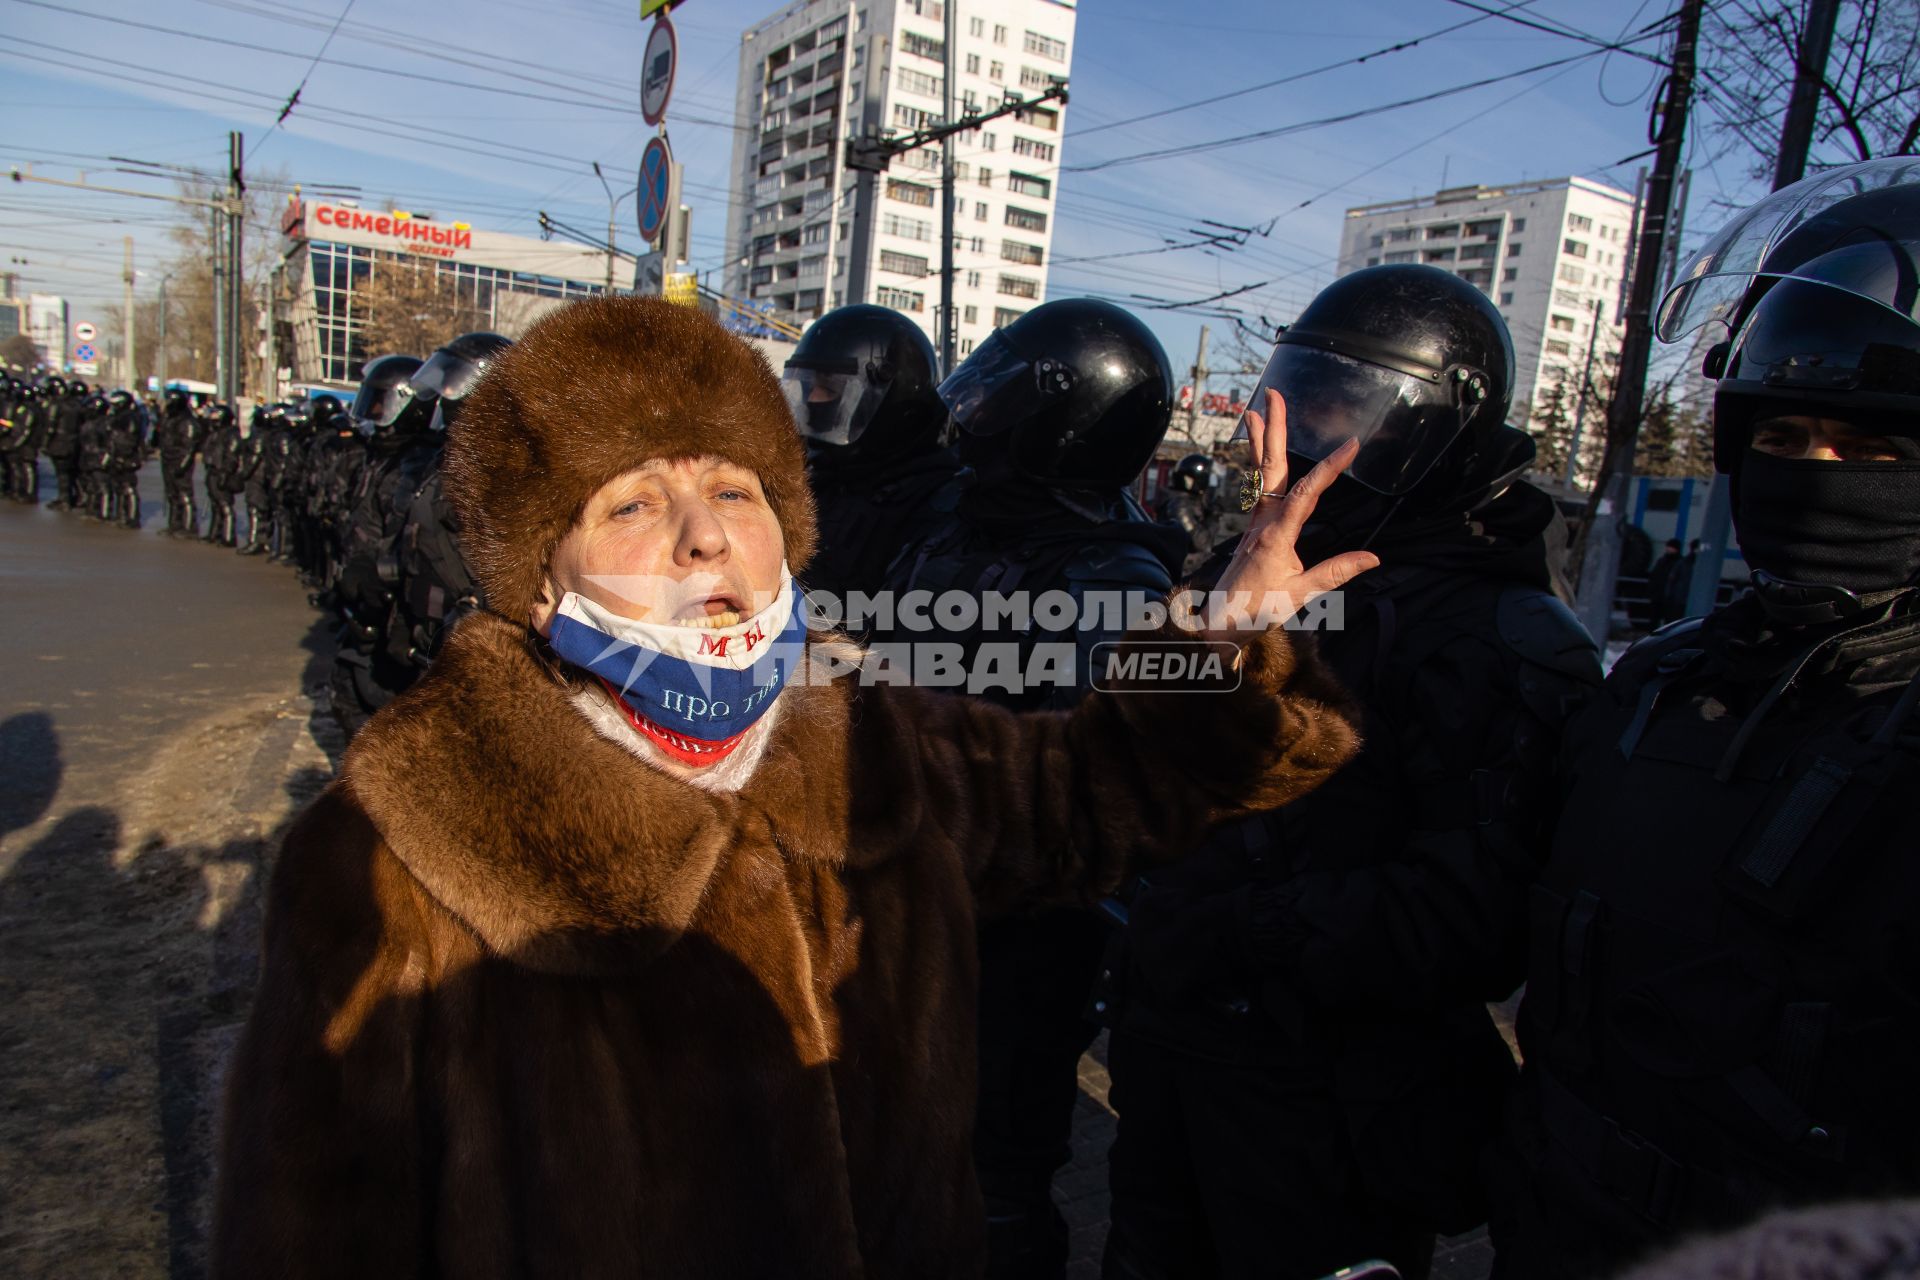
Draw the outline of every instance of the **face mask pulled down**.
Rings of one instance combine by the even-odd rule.
[[[709,628],[648,623],[620,617],[574,592],[565,593],[551,625],[549,641],[557,655],[597,676],[617,699],[632,726],[678,763],[696,766],[716,764],[732,752],[771,705],[804,655],[806,635],[803,613],[795,607],[794,580],[783,570],[781,587],[770,605],[731,627]]]
[[[1920,462],[1843,462],[1778,458],[1756,450],[1742,456],[1734,494],[1734,524],[1747,564],[1790,582],[1840,587],[1860,595],[1891,590],[1920,581]]]

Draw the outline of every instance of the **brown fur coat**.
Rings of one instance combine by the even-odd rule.
[[[1015,716],[975,700],[838,682],[788,687],[770,753],[742,792],[714,795],[670,778],[594,732],[512,623],[481,613],[460,624],[433,670],[361,732],[338,779],[290,831],[270,891],[262,984],[231,1074],[215,1247],[217,1276],[492,1277],[928,1277],[978,1274],[983,1223],[971,1161],[976,912],[1097,897],[1134,863],[1188,849],[1210,819],[1287,802],[1325,778],[1356,746],[1337,693],[1279,632],[1248,648],[1242,687],[1232,694],[1093,694],[1071,713]]]

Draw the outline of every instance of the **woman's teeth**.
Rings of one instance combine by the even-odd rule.
[[[738,611],[725,610],[711,615],[689,617],[683,621],[683,625],[706,629],[721,629],[738,625],[743,617]]]

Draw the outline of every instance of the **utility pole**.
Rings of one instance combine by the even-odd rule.
[[[168,361],[167,328],[168,321],[167,282],[170,277],[162,275],[158,288],[158,307],[157,344],[155,356],[155,375],[162,397],[168,380]]]
[[[244,313],[244,216],[243,135],[238,132],[229,132],[230,165],[226,215],[227,233],[227,369],[228,384],[223,389],[223,399],[235,404],[243,390],[242,344],[242,317]]]
[[[1603,302],[1596,298],[1593,303],[1590,324],[1590,333],[1576,409],[1575,421],[1570,442],[1565,474],[1565,484],[1570,489],[1574,486],[1579,452],[1583,437],[1588,394],[1592,385],[1591,378]]]
[[[1576,611],[1590,633],[1603,648],[1609,638],[1613,596],[1618,574],[1620,532],[1643,408],[1652,336],[1651,319],[1676,177],[1679,169],[1695,73],[1696,48],[1704,0],[1682,0],[1669,74],[1655,104],[1656,161],[1648,188],[1643,232],[1638,243],[1615,389],[1608,408],[1606,442],[1600,476],[1587,508]]]
[[[942,377],[950,374],[956,363],[957,345],[953,294],[954,290],[955,154],[954,134],[950,132],[941,139],[941,200],[940,309],[936,329]],[[944,6],[943,87],[943,126],[952,124],[956,118],[958,0],[947,0]]]
[[[1190,401],[1187,410],[1187,435],[1190,440],[1196,439],[1197,421],[1204,384],[1210,372],[1206,366],[1206,361],[1209,332],[1208,326],[1201,325],[1195,362],[1191,370],[1192,386]]]
[[[613,284],[615,253],[615,232],[616,200],[598,162],[594,161],[592,165],[593,171],[600,180],[609,200],[609,218],[607,226],[607,245],[605,290],[610,295],[613,291]]]
[[[1783,126],[1773,185],[1775,191],[1800,180],[1804,175],[1837,17],[1838,0],[1808,0],[1801,41],[1796,54],[1796,73]],[[1701,616],[1713,609],[1731,529],[1730,477],[1715,471],[1701,528],[1702,546],[1691,577],[1687,606],[1688,615]]]
[[[124,386],[134,394],[138,395],[135,348],[133,238],[127,235],[123,240],[123,322]]]
[[[216,393],[219,399],[231,404],[228,392],[226,327],[228,322],[226,277],[227,269],[225,214],[217,204],[210,213],[210,263],[212,272],[213,336]]]

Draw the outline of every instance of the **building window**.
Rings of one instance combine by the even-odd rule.
[[[889,250],[882,250],[880,254],[879,270],[920,278],[929,275],[930,266],[928,258]]]
[[[966,305],[962,307],[962,322],[969,324],[977,323],[978,313],[978,307],[975,305]]]
[[[911,131],[920,131],[938,122],[938,117],[936,112],[912,107],[902,103],[895,103],[893,113],[895,126]]]
[[[1040,246],[1026,244],[1014,241],[1003,240],[1001,244],[1001,258],[1006,261],[1029,266],[1039,266],[1043,264],[1043,252]]]
[[[1390,251],[1384,255],[1384,261],[1388,264],[1399,264],[1416,262],[1419,256],[1418,251],[1410,250]]]
[[[1048,224],[1048,217],[1044,212],[1032,211],[1016,207],[1010,206],[1005,211],[1005,225],[1023,230],[1038,232],[1046,232]]]
[[[958,348],[959,354],[964,357],[971,354],[974,348],[974,340],[970,338],[963,338],[959,340]],[[971,311],[972,307],[967,309]]]
[[[888,234],[896,235],[913,240],[926,241],[931,238],[931,227],[928,222],[916,219],[906,218],[891,213],[883,215],[882,231]]]
[[[1051,108],[1036,107],[1016,112],[1015,118],[1019,121],[1045,131],[1058,131],[1059,113]]]
[[[1513,257],[1520,256],[1524,246],[1519,242],[1510,242],[1507,247],[1507,257]]]
[[[990,218],[989,207],[985,202],[976,202],[974,207],[976,220],[982,221],[986,221]]]
[[[875,297],[879,305],[903,312],[919,312],[925,309],[925,293],[884,286],[876,289]]]
[[[1431,249],[1424,251],[1424,262],[1431,264],[1451,263],[1455,258],[1455,250],[1451,247]]]
[[[1055,149],[1053,144],[1041,142],[1021,137],[1014,137],[1013,150],[1016,155],[1050,162],[1054,159]]]
[[[1513,218],[1510,229],[1511,233],[1517,234],[1525,230],[1526,224],[1526,219],[1522,217]]]
[[[1557,279],[1569,284],[1578,285],[1584,284],[1585,272],[1583,268],[1571,263],[1564,263],[1557,269]]]
[[[1000,83],[1005,80],[1005,71],[1004,64],[999,61],[992,61],[987,77],[993,82]]]
[[[1464,231],[1465,235],[1472,237],[1495,237],[1499,235],[1501,223],[1498,219],[1492,219],[1466,223]]]
[[[965,283],[968,288],[977,288],[982,286],[982,272],[975,270],[970,270],[965,273]]]
[[[1545,350],[1548,355],[1564,357],[1570,356],[1571,351],[1569,342],[1562,340],[1548,340],[1545,344]]]
[[[978,181],[981,186],[991,188],[993,171],[989,168],[983,167],[979,170],[978,177]]]
[[[1550,314],[1550,328],[1556,332],[1572,333],[1575,328],[1575,321],[1570,317],[1557,314]]]
[[[1030,30],[1025,32],[1023,47],[1025,51],[1058,62],[1065,62],[1067,53],[1066,42]]]
[[[969,36],[977,38],[984,36],[985,30],[985,24],[982,18],[976,17],[969,19]]]
[[[1515,295],[1511,292],[1502,292],[1500,295],[1500,304],[1503,306],[1511,306]]]
[[[1459,224],[1439,224],[1430,226],[1425,229],[1425,238],[1431,240],[1456,238],[1459,234],[1460,228]]]
[[[830,227],[825,222],[806,226],[803,230],[802,239],[804,244],[812,245],[825,243],[829,239]]]
[[[1058,77],[1054,74],[1039,69],[1022,66],[1019,81],[1022,88],[1035,89],[1045,89],[1051,86]]]
[[[942,40],[912,32],[901,32],[899,48],[906,53],[936,61],[944,61],[944,44]]]
[[[1556,289],[1553,293],[1553,300],[1556,304],[1573,308],[1578,308],[1582,305],[1582,301],[1578,294],[1566,290]]]
[[[896,67],[896,83],[903,89],[924,95],[939,98],[943,93],[942,78],[904,66]]]
[[[1041,287],[1040,282],[1029,279],[1001,274],[997,279],[997,292],[1004,295],[1030,299],[1038,299]]]
[[[1503,272],[1503,282],[1512,282],[1517,281],[1518,269],[1513,267],[1506,267]]]
[[[1371,267],[1379,265],[1381,261],[1380,256],[1371,256],[1366,261],[1366,266]]]
[[[1580,258],[1588,257],[1589,247],[1586,243],[1569,238],[1563,240],[1563,253],[1569,256]]]
[[[1415,233],[1413,228],[1403,227],[1389,230],[1386,237],[1389,242],[1400,243],[1412,239]]]
[[[997,149],[997,135],[992,132],[986,132],[981,135],[983,149],[990,152]],[[1016,144],[1016,151],[1019,149]]]
[[[1007,189],[1012,193],[1044,199],[1051,198],[1051,181],[1044,178],[1015,171],[1009,173],[1007,179]]]
[[[887,183],[887,195],[891,199],[918,206],[932,208],[935,202],[935,193],[933,188],[927,185],[890,178]]]
[[[978,75],[980,71],[980,58],[978,54],[966,54],[966,73],[974,75]]]
[[[1003,328],[1012,324],[1025,314],[1023,311],[1007,308],[995,308],[993,325],[997,328]]]
[[[999,45],[1005,45],[1007,41],[1007,29],[1005,25],[996,24],[993,28],[993,34],[992,39],[994,44]]]
[[[1497,245],[1483,242],[1463,245],[1459,251],[1459,257],[1461,261],[1490,261],[1495,255]]]
[[[1583,232],[1590,231],[1593,225],[1592,218],[1582,215],[1570,215],[1568,219],[1568,227],[1569,231]]]
[[[985,243],[984,237],[974,236],[968,242],[968,246],[973,253],[978,254],[983,254]],[[956,244],[958,243],[959,237],[956,237]]]

